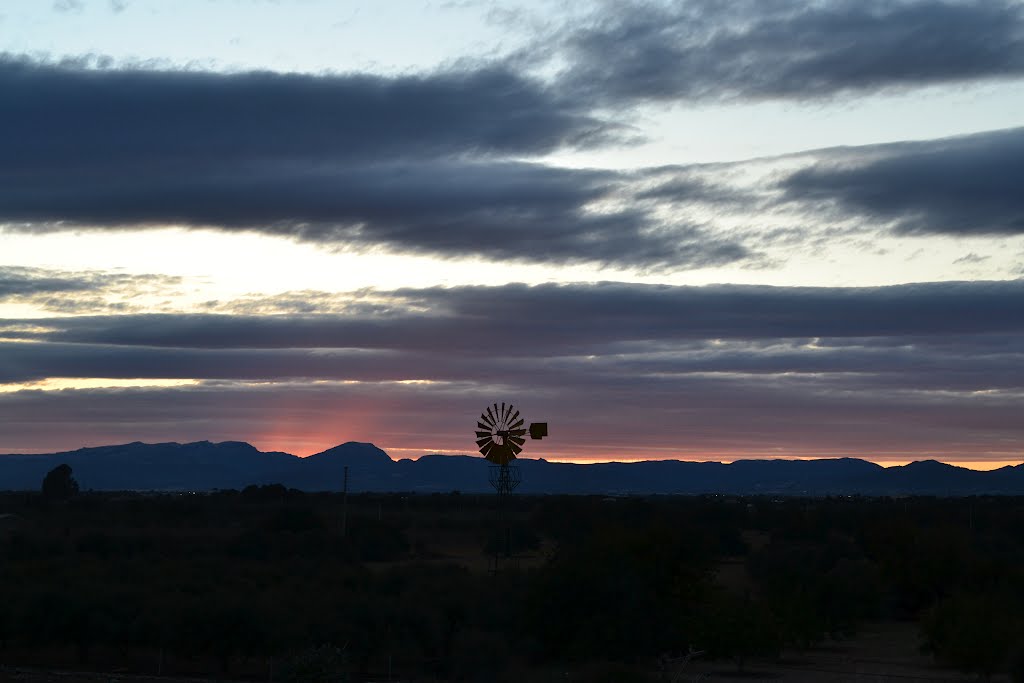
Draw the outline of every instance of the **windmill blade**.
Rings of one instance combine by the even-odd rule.
[[[532,435],[532,428],[527,430],[525,420],[512,403],[504,401],[493,403],[485,408],[476,424],[475,439],[480,453],[491,463],[495,465],[504,466],[514,460],[523,452],[528,432]]]

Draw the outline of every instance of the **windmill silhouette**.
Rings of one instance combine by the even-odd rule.
[[[498,494],[499,515],[505,526],[505,558],[511,557],[511,531],[507,512],[508,498],[521,482],[520,469],[514,462],[524,448],[527,433],[531,439],[539,440],[548,435],[547,423],[531,423],[528,429],[524,427],[525,421],[513,405],[502,402],[487,407],[481,414],[476,424],[476,441],[479,451],[490,463],[488,476],[489,482]],[[497,572],[498,558],[496,554],[494,567]]]

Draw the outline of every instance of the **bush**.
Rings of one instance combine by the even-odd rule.
[[[283,669],[281,679],[287,683],[342,683],[350,680],[348,658],[347,654],[344,649],[329,645],[322,645],[317,647],[310,648],[295,655],[287,661]]]

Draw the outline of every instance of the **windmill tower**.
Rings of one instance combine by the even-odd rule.
[[[511,531],[507,514],[507,500],[521,481],[519,467],[514,464],[515,459],[523,450],[527,434],[533,439],[541,439],[548,434],[547,423],[531,423],[528,429],[524,427],[525,421],[513,405],[502,402],[500,408],[497,402],[487,407],[476,423],[476,442],[480,452],[490,463],[488,475],[489,482],[498,494],[499,513],[505,524],[505,557],[511,557]],[[497,557],[495,557],[495,571],[497,567]]]

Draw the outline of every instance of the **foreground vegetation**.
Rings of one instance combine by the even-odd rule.
[[[922,647],[948,666],[985,675],[1000,673],[1024,679],[1024,498],[850,499],[516,497],[505,514],[512,532],[507,539],[493,495],[352,495],[306,494],[272,486],[202,495],[79,494],[58,501],[35,494],[0,493],[0,664],[282,680],[567,680],[649,681],[662,661],[693,649],[735,671],[776,656],[785,648],[812,648],[827,640],[847,638],[876,619],[912,621],[919,627]],[[518,559],[493,562],[509,542]]]

